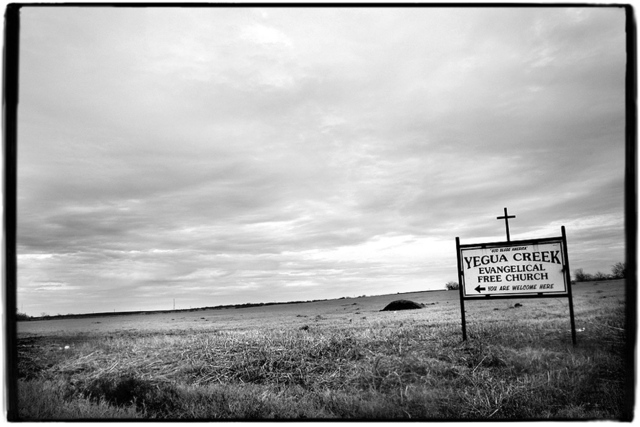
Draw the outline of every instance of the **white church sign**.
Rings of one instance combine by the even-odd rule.
[[[479,245],[475,247],[470,245],[460,248],[464,283],[464,296],[507,295],[538,293],[563,293],[567,292],[566,276],[564,268],[564,253],[562,240],[531,244],[514,242]]]
[[[576,345],[576,334],[566,234],[564,226],[561,227],[561,236],[526,240],[510,241],[509,219],[515,218],[515,215],[509,215],[505,206],[504,215],[496,218],[505,221],[507,242],[493,242],[470,244],[461,244],[458,236],[456,240],[457,265],[459,284],[463,340],[467,340],[465,310],[465,301],[475,301],[496,299],[547,298],[567,297],[573,345]]]

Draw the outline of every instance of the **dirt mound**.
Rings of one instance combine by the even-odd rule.
[[[415,309],[419,309],[424,307],[424,305],[408,300],[397,300],[390,303],[383,309],[380,311],[393,311],[402,310]]]

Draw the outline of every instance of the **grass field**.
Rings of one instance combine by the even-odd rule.
[[[573,287],[578,346],[572,346],[567,298],[478,301],[466,303],[468,341],[462,341],[458,291],[439,291],[244,308],[18,322],[19,379],[18,384],[19,418],[25,420],[104,419],[200,419],[257,420],[261,419],[486,420],[592,419],[628,420],[632,417],[625,386],[632,372],[625,372],[625,298],[623,281],[581,282]],[[409,299],[426,305],[421,310],[379,311],[395,299]]]

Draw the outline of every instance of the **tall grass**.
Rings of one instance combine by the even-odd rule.
[[[142,414],[138,412],[132,406],[115,406],[110,404],[103,399],[97,399],[93,402],[74,393],[69,392],[68,383],[61,379],[56,381],[44,380],[32,380],[28,381],[20,380],[18,383],[19,417],[25,421],[56,420],[101,419],[129,419],[142,418]]]
[[[469,341],[461,341],[459,321],[452,315],[425,320],[410,313],[380,315],[373,320],[342,324],[331,320],[311,322],[303,327],[294,325],[218,331],[213,328],[188,331],[150,332],[122,331],[116,334],[79,334],[71,336],[29,337],[29,345],[21,348],[19,404],[21,418],[49,420],[72,418],[242,419],[396,419],[461,420],[629,419],[623,385],[627,374],[624,370],[624,306],[613,302],[582,315],[584,331],[579,334],[579,346],[572,347],[567,318],[550,313],[536,317],[534,310],[521,317],[510,307],[469,324]],[[68,350],[61,350],[58,342],[74,342]]]

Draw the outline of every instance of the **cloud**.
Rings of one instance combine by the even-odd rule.
[[[32,292],[43,283],[59,283],[60,311],[72,311],[81,300],[85,309],[154,309],[175,298],[190,305],[271,300],[293,300],[440,288],[455,277],[455,236],[467,242],[504,239],[504,224],[495,219],[506,205],[518,216],[512,223],[512,236],[558,235],[560,225],[567,226],[574,268],[605,270],[623,257],[624,84],[625,56],[623,11],[613,8],[322,8],[237,8],[173,9],[39,8],[24,8],[21,38],[18,204],[19,297],[37,312],[54,310]],[[593,261],[594,244],[611,249],[606,257]]]

